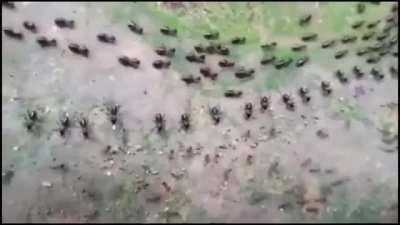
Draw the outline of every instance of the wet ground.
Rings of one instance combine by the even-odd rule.
[[[371,3],[165,3],[36,3],[18,2],[13,6],[2,5],[2,222],[300,222],[398,222],[398,101],[397,54],[398,42],[397,5],[389,2]],[[205,54],[204,63],[191,63],[184,57],[195,52],[193,45],[221,43],[229,49],[229,55]],[[261,58],[272,57],[294,60],[289,66],[278,69],[272,64],[262,65]],[[138,68],[123,66],[117,58],[123,55],[141,60]],[[74,53],[68,46],[72,43],[85,45],[89,51],[88,57]],[[159,56],[154,50],[162,45],[175,49],[174,57]],[[244,80],[234,76],[241,66],[254,70],[253,75]],[[56,46],[43,48],[36,41],[41,36],[56,40]],[[100,42],[96,36],[103,32],[115,35],[114,44]],[[56,26],[54,20],[59,17],[74,21],[74,28]],[[221,110],[221,121],[215,125],[209,111],[215,105]],[[159,133],[154,122],[156,113],[164,115],[165,127]],[[156,69],[152,64],[157,59],[170,60],[170,68]],[[190,129],[186,130],[181,127],[181,116],[184,112],[190,115]],[[308,87],[310,100],[305,104],[298,93],[300,87]],[[177,36],[163,35],[160,29],[163,25],[177,29]],[[114,126],[110,119],[110,106],[120,105]],[[133,19],[143,30],[142,34],[131,31],[127,25]],[[199,83],[187,84],[181,80],[189,74],[200,78]],[[289,110],[281,97],[289,93],[294,104],[293,110]],[[202,66],[219,75],[214,80],[200,73]],[[243,93],[237,98],[225,98],[225,91],[233,89]],[[22,33],[22,40],[5,34],[6,27]],[[236,63],[231,69],[218,66],[223,58]],[[70,124],[61,136],[61,120],[67,114]],[[332,92],[324,96],[321,81],[329,81]],[[261,110],[260,101],[263,96],[269,96],[268,110]],[[88,138],[85,138],[80,122],[83,117],[87,119]],[[253,103],[252,115],[245,119],[245,103]],[[36,24],[36,34],[23,26],[24,20]],[[218,40],[207,40],[202,35],[219,31]],[[317,32],[317,40],[303,41],[301,36]],[[346,35],[355,35],[358,39],[348,44],[340,40]],[[231,38],[247,37],[243,45],[231,44]],[[322,42],[333,39],[337,41],[331,48],[321,48]],[[308,24],[300,26],[299,19],[308,14],[312,15]],[[306,49],[299,51],[290,50],[295,44],[306,44]],[[310,59],[301,67],[295,65],[303,55]],[[348,54],[336,60],[335,55],[339,50],[348,50]],[[267,50],[259,46],[277,42],[275,49]],[[358,78],[352,69],[358,66],[364,75]],[[337,70],[342,71],[347,82],[334,75]],[[368,40],[362,39],[370,30],[376,33]],[[361,48],[369,49],[363,56],[356,55]],[[360,28],[351,28],[357,21],[364,21]],[[366,62],[373,57],[379,58],[377,62]],[[38,117],[28,114],[33,109]],[[377,40],[380,34],[387,36]]]

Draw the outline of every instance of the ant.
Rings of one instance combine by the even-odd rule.
[[[23,24],[23,25],[25,28],[33,33],[37,33],[37,29],[36,25],[32,22],[28,21],[24,21]]]
[[[157,113],[155,116],[155,120],[154,120],[156,125],[157,131],[160,132],[164,130],[165,128],[165,121],[164,117],[161,113]]]
[[[262,65],[265,65],[273,63],[276,59],[276,57],[274,56],[264,56],[260,62]]]
[[[140,64],[140,60],[139,60],[136,58],[130,58],[126,56],[122,56],[118,58],[118,60],[123,66],[130,67],[137,69],[138,68]]]
[[[201,81],[201,77],[196,77],[196,78],[192,75],[188,75],[190,76],[187,76],[180,79],[188,85],[194,83],[199,83]]]
[[[98,40],[102,42],[107,43],[113,44],[117,41],[116,40],[115,36],[110,34],[105,33],[101,33],[97,35]]]
[[[308,56],[304,56],[300,58],[296,61],[296,67],[300,67],[302,66],[309,61],[309,57]]]
[[[141,27],[133,21],[129,21],[131,22],[127,25],[129,29],[133,32],[137,34],[143,34],[143,28]]]
[[[70,126],[70,121],[67,113],[63,116],[64,117],[60,119],[61,126],[59,130],[60,136],[63,137],[64,137],[67,130]]]
[[[211,33],[204,34],[203,37],[208,40],[215,40],[219,38],[219,32],[209,32]]]
[[[86,118],[82,118],[79,122],[80,125],[82,130],[82,134],[85,139],[88,139],[89,137],[89,131],[88,120]]]
[[[64,18],[56,18],[54,21],[56,25],[60,28],[66,28],[73,29],[75,25],[73,20],[68,20]]]
[[[231,41],[232,44],[236,45],[240,45],[245,44],[246,40],[246,38],[244,37],[234,37]]]
[[[220,122],[221,118],[221,114],[220,109],[215,106],[210,109],[210,114],[212,118],[213,119],[215,124],[218,124]]]
[[[110,108],[109,109],[109,117],[111,118],[109,118],[112,125],[115,125],[118,119],[118,114],[120,106],[121,105],[116,104]]]
[[[195,54],[195,53],[191,53],[189,54],[185,57],[189,62],[204,63],[205,61],[205,56],[204,54],[198,55]]]
[[[224,97],[237,98],[238,98],[242,96],[242,91],[236,90],[228,90],[226,91],[225,91],[224,95],[226,96]]]
[[[170,61],[166,60],[165,61],[160,59],[153,62],[153,67],[157,69],[165,69],[169,68],[169,67],[171,63]]]
[[[42,48],[49,47],[53,47],[57,46],[57,44],[56,39],[50,39],[50,40],[43,36],[39,36],[41,37],[38,37],[36,41],[37,41],[37,42]]]
[[[309,89],[308,89],[304,87],[300,87],[299,91],[298,92],[304,103],[308,103],[311,99],[311,97],[309,95]]]
[[[354,66],[353,69],[353,73],[357,76],[355,77],[359,79],[362,78],[364,76],[364,72],[362,71],[361,70],[358,66]]]
[[[188,130],[190,127],[190,115],[186,113],[185,113],[181,115],[181,125],[184,130]]]
[[[161,28],[160,31],[163,34],[169,36],[177,36],[177,29],[174,29],[167,26],[165,26]]]
[[[347,55],[349,51],[346,49],[342,50],[340,50],[335,53],[334,56],[335,59],[340,59]]]
[[[232,61],[230,61],[226,59],[221,59],[223,60],[219,61],[218,65],[221,67],[232,67],[236,64]]]
[[[285,104],[287,108],[287,109],[292,110],[294,110],[295,106],[295,105],[289,94],[283,94],[282,99]]]
[[[89,51],[87,47],[85,46],[81,46],[75,43],[72,43],[68,45],[68,47],[70,50],[70,51],[74,53],[82,56],[87,57],[89,56]]]
[[[253,111],[253,107],[252,103],[247,103],[245,104],[244,115],[246,120],[248,120],[252,115]]]
[[[37,110],[36,112],[36,110],[31,110],[33,111],[28,110],[27,112],[27,116],[25,117],[26,123],[26,127],[28,131],[31,131],[33,127],[38,120]]]
[[[322,81],[321,84],[321,88],[324,95],[328,95],[332,93],[332,89],[329,82],[327,81]]]
[[[262,111],[267,110],[270,104],[270,100],[269,97],[265,96],[263,96],[262,98],[261,96],[260,103],[261,109]]]
[[[247,70],[243,67],[239,68],[235,73],[235,76],[240,79],[247,78],[251,77],[254,73],[256,71],[253,69],[247,69]]]
[[[172,58],[175,54],[175,48],[169,48],[168,50],[168,48],[164,46],[161,46],[156,49],[155,50],[156,53],[160,56],[164,56]]]
[[[4,30],[4,34],[9,37],[14,39],[21,40],[23,39],[23,34],[21,32],[17,32],[15,31],[11,28],[5,28]]]
[[[338,78],[341,83],[346,83],[348,82],[348,78],[344,76],[344,74],[341,70],[337,70],[335,73],[336,77]]]
[[[303,16],[301,17],[300,17],[299,21],[299,25],[302,26],[308,25],[310,23],[312,16],[311,14],[308,14]]]
[[[217,78],[218,74],[216,73],[212,73],[210,68],[208,67],[202,67],[201,69],[200,67],[200,72],[203,76],[207,78],[211,78],[211,80],[215,80]]]

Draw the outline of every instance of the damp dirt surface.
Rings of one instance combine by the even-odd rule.
[[[354,2],[230,3],[161,3],[17,2],[2,4],[2,222],[52,222],[63,223],[78,222],[185,223],[214,222],[272,223],[297,222],[398,222],[398,24],[397,2],[367,3]],[[210,46],[208,54],[195,52],[194,45]],[[189,128],[185,129],[181,117],[185,113],[189,115]],[[220,67],[223,58],[235,63],[232,67]],[[263,111],[260,102],[264,96],[268,97],[268,106]],[[186,58],[190,53],[198,57],[200,62],[191,62]],[[163,57],[156,49],[175,49]],[[322,49],[321,44],[330,40],[336,40],[332,46]],[[231,43],[234,37],[245,37],[244,43]],[[316,33],[316,39],[305,41],[301,37]],[[262,59],[275,57],[275,62],[261,64]],[[43,36],[49,46],[43,47],[37,40]],[[342,58],[335,58],[337,51],[348,50]],[[375,34],[366,41],[362,37],[372,30]],[[162,60],[160,68],[153,66],[156,60]],[[229,90],[241,94],[226,97]],[[303,49],[295,51],[291,48],[305,44]],[[229,48],[229,54],[224,54],[223,47]],[[361,49],[367,49],[365,54],[357,54]],[[322,89],[321,81],[330,83]],[[304,56],[309,60],[299,65]],[[358,22],[362,24],[357,28],[351,27]],[[347,40],[354,34],[356,41]],[[54,22],[58,18],[64,18],[63,22]],[[102,40],[97,36],[104,32]]]

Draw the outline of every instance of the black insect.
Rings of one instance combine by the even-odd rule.
[[[382,33],[380,34],[376,37],[377,42],[378,41],[382,41],[390,36],[389,35],[388,33]]]
[[[332,93],[332,89],[329,82],[327,81],[322,81],[321,83],[321,87],[323,95],[330,95]]]
[[[206,47],[201,44],[197,44],[199,45],[195,45],[194,48],[197,53],[205,53],[206,52],[205,48]]]
[[[79,122],[79,123],[81,127],[81,131],[84,138],[87,139],[89,138],[89,129],[88,120],[86,118],[82,118]]]
[[[132,58],[125,56],[120,56],[118,59],[119,62],[124,66],[131,67],[136,69],[139,68],[140,64],[140,60],[139,60],[136,58]]]
[[[277,43],[275,42],[270,42],[272,43],[267,43],[260,46],[262,50],[270,51],[271,50],[275,50],[277,45]]]
[[[301,37],[301,39],[305,42],[313,41],[317,39],[318,35],[317,33],[308,33],[310,34],[306,34]]]
[[[12,2],[6,2],[2,1],[2,6],[3,6],[9,9],[15,9],[15,4]]]
[[[165,26],[161,28],[160,31],[163,34],[169,36],[177,36],[177,29],[174,29],[167,26]]]
[[[289,57],[290,58],[285,59],[281,59],[277,61],[275,61],[275,65],[274,63],[276,69],[281,69],[287,67],[292,63],[293,59]]]
[[[335,75],[339,80],[341,83],[346,83],[348,82],[348,78],[344,76],[344,74],[341,70],[337,70],[336,72],[335,70]]]
[[[215,46],[217,47],[216,51],[217,49],[216,53],[220,55],[226,56],[230,54],[230,51],[228,47],[224,46],[219,44],[220,45]]]
[[[343,44],[352,43],[353,43],[357,40],[357,36],[355,35],[346,35],[344,36],[343,36],[341,40]]]
[[[28,110],[27,113],[27,114],[25,118],[25,125],[28,131],[31,131],[34,125],[37,123],[38,119],[38,115],[36,110],[31,110],[33,111]]]
[[[204,48],[204,52],[208,54],[215,54],[219,51],[217,50],[218,48],[218,44],[212,43],[209,44],[209,45]]]
[[[246,120],[250,118],[252,115],[253,111],[253,107],[252,103],[246,103],[245,105],[244,112],[244,116]]]
[[[181,126],[184,130],[188,130],[190,127],[190,115],[186,113],[185,113],[181,115]]]
[[[116,104],[114,105],[113,106],[109,108],[109,119],[112,125],[115,125],[117,122],[118,118],[118,114],[120,107],[120,105]]]
[[[116,42],[116,39],[114,35],[105,33],[101,33],[97,35],[97,39],[101,42],[113,44]]]
[[[373,77],[377,80],[382,80],[384,78],[384,74],[383,74],[378,70],[374,68],[372,68],[370,72]]]
[[[308,89],[305,87],[300,87],[298,91],[299,94],[302,99],[302,100],[304,103],[308,103],[311,99],[311,97],[309,95],[309,89]]]
[[[398,36],[396,35],[392,37],[389,41],[389,46],[392,47],[392,46],[397,44],[398,42]]]
[[[375,34],[375,32],[376,31],[373,30],[369,31],[362,36],[361,38],[363,41],[367,41],[371,39]]]
[[[204,166],[208,165],[210,163],[211,159],[210,155],[208,154],[207,153],[204,157]]]
[[[386,18],[386,22],[389,23],[391,23],[395,21],[395,17],[392,13],[392,15],[388,15]]]
[[[359,20],[355,22],[350,26],[354,29],[357,29],[362,27],[364,25],[365,21],[366,20]]]
[[[201,77],[196,77],[196,78],[192,75],[191,75],[181,78],[182,81],[189,85],[189,84],[198,83],[201,81]]]
[[[274,63],[274,62],[276,58],[275,56],[264,56],[260,62],[262,65],[266,65]]]
[[[59,133],[61,137],[64,137],[67,130],[70,126],[70,120],[68,116],[68,114],[65,114],[60,120],[60,125],[61,125],[59,129]]]
[[[292,51],[297,52],[305,50],[307,47],[305,44],[297,44],[291,47]]]
[[[163,56],[169,57],[172,58],[175,54],[175,48],[168,48],[164,46],[161,46],[157,48],[156,47],[155,51],[158,55]]]
[[[75,43],[70,43],[68,46],[69,50],[74,53],[82,56],[87,57],[89,56],[89,51],[87,47],[85,46],[79,45]]]
[[[201,67],[200,70],[200,72],[204,77],[209,78],[212,80],[215,80],[217,78],[218,74],[216,73],[211,72],[211,69],[208,67]]]
[[[312,18],[312,15],[310,14],[306,14],[308,15],[302,15],[304,16],[300,17],[299,21],[299,25],[301,26],[308,25],[310,22]]]
[[[216,32],[211,32],[203,35],[204,38],[208,40],[215,40],[219,38],[219,32],[215,31]]]
[[[23,35],[22,32],[19,32],[15,31],[11,28],[6,28],[3,30],[5,35],[9,37],[14,39],[21,40],[23,39]]]
[[[263,96],[262,98],[261,96],[260,103],[261,109],[262,111],[267,110],[270,104],[270,100],[269,97],[265,96]]]
[[[309,61],[309,57],[307,56],[303,56],[296,60],[296,64],[295,62],[296,67],[300,67],[307,63]]]
[[[37,29],[36,25],[32,22],[28,21],[24,21],[23,24],[23,25],[25,28],[33,33],[37,33]]]
[[[254,69],[245,69],[244,67],[240,67],[235,73],[235,76],[240,79],[248,78],[252,77],[255,71]]]
[[[222,59],[222,60],[218,62],[218,65],[221,67],[232,67],[236,64],[234,62],[226,59]]]
[[[186,56],[185,58],[190,62],[200,63],[204,63],[205,61],[205,56],[204,54],[200,54],[198,55],[194,53],[191,53],[187,55]]]
[[[353,69],[353,73],[355,74],[356,78],[360,79],[361,78],[364,76],[364,72],[362,71],[361,70],[358,66],[354,66]]]
[[[66,28],[73,29],[75,25],[75,22],[72,20],[68,20],[64,18],[59,17],[58,19],[57,17],[54,21],[57,26],[58,27],[64,29],[62,28]]]
[[[250,165],[253,163],[253,156],[252,155],[248,155],[246,158],[246,162],[249,166]]]
[[[157,113],[155,116],[155,117],[154,121],[158,132],[160,132],[164,130],[165,128],[165,120],[164,116],[160,113]]]
[[[376,20],[376,21],[368,23],[367,26],[368,29],[371,29],[376,27],[381,21],[380,20]]]
[[[328,48],[333,47],[336,43],[336,41],[334,40],[326,40],[328,41],[324,41],[321,45],[321,48]]]
[[[234,37],[231,41],[232,44],[241,45],[241,44],[245,44],[246,40],[246,38],[244,37]]]
[[[366,63],[370,64],[374,64],[380,61],[380,57],[378,56],[371,56],[366,59]]]
[[[366,47],[371,51],[378,51],[384,48],[386,45],[384,42],[378,42],[373,45],[371,46]]]
[[[398,76],[398,72],[397,68],[393,67],[395,66],[390,66],[390,67],[389,71],[392,77],[393,78],[397,78]]]
[[[157,69],[168,69],[170,67],[171,63],[169,60],[165,60],[157,59],[159,60],[155,60],[153,63],[153,67]]]
[[[398,51],[394,51],[393,53],[392,51],[392,56],[394,57],[398,57]]]
[[[224,97],[234,98],[238,98],[242,96],[242,91],[236,90],[228,90],[226,91],[225,91],[224,95],[226,96]]]
[[[360,14],[364,13],[366,7],[364,3],[358,3],[357,6],[357,12]]]
[[[36,40],[39,45],[43,48],[49,47],[53,47],[57,46],[57,44],[56,39],[49,39],[45,38],[47,37],[41,36],[36,39],[38,40]]]
[[[362,56],[369,52],[369,49],[367,48],[361,48],[356,51],[357,56]]]
[[[386,23],[382,29],[382,32],[387,33],[389,33],[394,27],[395,29],[396,24],[395,26],[395,23]]]
[[[334,56],[335,59],[340,59],[344,57],[348,54],[349,51],[346,49],[342,50],[340,50],[335,53]]]
[[[384,49],[380,51],[379,54],[380,56],[384,56],[388,54],[390,51],[388,49]]]
[[[289,94],[283,94],[282,97],[282,99],[285,104],[287,109],[292,110],[294,110],[295,106],[295,105],[292,99]]]
[[[143,28],[138,25],[138,24],[131,20],[129,24],[127,25],[129,29],[133,32],[137,34],[143,34]]]
[[[210,109],[210,114],[215,124],[218,124],[220,122],[221,118],[221,113],[218,107],[215,106]]]

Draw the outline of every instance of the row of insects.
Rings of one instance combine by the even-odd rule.
[[[27,111],[27,115],[25,118],[25,125],[29,132],[33,127],[38,121],[38,114],[36,110]],[[118,123],[120,105],[116,104],[108,109],[109,120],[113,126]],[[60,120],[59,134],[63,137],[71,124],[68,114],[65,114]],[[162,113],[157,113],[154,118],[155,126],[158,132],[161,132],[165,130],[165,117]],[[217,124],[221,121],[222,113],[219,107],[214,106],[210,108],[209,113],[214,123]],[[300,87],[298,90],[298,94],[304,104],[310,102],[311,98],[309,89],[305,87]],[[284,93],[282,96],[282,101],[285,105],[287,109],[293,111],[295,108],[295,104],[293,99],[290,94]],[[180,118],[181,128],[186,131],[191,128],[191,121],[189,113],[183,113]],[[79,123],[82,129],[82,134],[85,138],[89,138],[89,132],[88,119],[84,117],[80,119]],[[323,95],[328,97],[332,92],[332,88],[329,81],[321,81],[320,87]],[[267,96],[262,96],[259,102],[261,111],[265,111],[270,107],[271,99]],[[250,119],[253,113],[253,104],[250,102],[244,104],[244,117],[246,120]],[[353,72],[356,78],[360,79],[364,77],[364,72],[359,67],[355,66],[353,68]],[[242,93],[241,91],[229,90],[225,92],[225,97],[240,97]],[[379,71],[373,68],[372,68],[370,74],[377,79],[383,79],[384,75]],[[348,78],[343,76],[343,73],[339,69],[336,74],[340,82],[344,83],[348,82]],[[391,72],[397,75],[397,69],[391,66]]]
[[[381,33],[376,36],[377,44],[357,50],[357,55],[362,56],[368,53],[378,52],[380,57],[389,53],[390,48],[397,44],[397,35],[387,42],[382,42],[390,36],[390,31],[396,26],[394,14],[386,18],[386,24]],[[199,44],[194,46],[195,52],[188,53],[185,57],[190,63],[205,63],[206,54],[218,54],[224,56],[231,54],[229,48],[219,43],[211,43],[206,46]],[[273,55],[266,53],[260,63],[263,65],[274,64],[276,69],[287,67],[294,61],[291,57],[278,59]],[[121,65],[138,69],[141,63],[139,59],[126,56],[121,56],[117,58]],[[86,46],[75,43],[71,43],[67,46],[71,52],[85,57],[89,57],[89,50]],[[54,24],[61,29],[75,29],[75,21],[59,17],[54,20]],[[163,45],[154,50],[158,55],[170,58],[175,56],[175,48],[169,48]],[[369,30],[377,27],[381,20],[373,21],[367,24],[363,19],[355,22],[350,26],[354,29],[360,29],[364,24]],[[243,67],[239,67],[235,72],[235,76],[240,79],[249,78],[255,73],[255,69],[247,69]],[[44,48],[57,46],[57,39],[49,39],[43,36],[37,37],[37,43]],[[111,44],[116,44],[116,37],[108,33],[99,33],[96,38],[101,42]],[[166,69],[170,67],[172,61],[165,59],[157,59],[152,64],[155,69]],[[218,73],[211,71],[210,67],[201,67],[199,72],[205,77],[214,80],[218,77]],[[23,34],[10,28],[4,28],[5,35],[15,39],[23,40]],[[144,34],[144,28],[131,20],[127,27],[133,32],[140,35]],[[177,36],[178,30],[165,26],[160,29],[161,33],[168,36]],[[355,35],[344,35],[341,39],[342,44],[354,43],[359,38]],[[32,22],[28,21],[24,21],[23,26],[28,30],[34,33],[38,32],[37,26]],[[217,63],[221,68],[234,67],[235,63],[227,59],[222,59]],[[312,17],[311,13],[303,16],[299,20],[299,26],[305,26],[310,23]],[[317,40],[318,34],[314,33],[310,33],[301,37],[301,41],[308,42]],[[218,31],[214,31],[203,35],[206,40],[218,40],[220,35]],[[277,46],[276,42],[261,45],[261,49],[265,52],[272,52]],[[200,82],[201,78],[190,75],[181,79],[187,84]],[[235,37],[231,39],[230,43],[234,45],[241,45],[246,43],[246,37]],[[295,67],[301,67],[309,61],[309,56],[302,56],[296,60]],[[344,49],[337,51],[334,55],[334,59],[340,59],[348,55],[349,50]],[[361,36],[362,41],[369,41],[376,33],[373,29]],[[295,44],[291,49],[295,52],[304,51],[308,46],[304,44]],[[334,46],[337,41],[333,39],[325,41],[321,45],[322,48],[329,48]],[[371,56],[366,59],[366,63],[377,63],[381,58],[376,56]],[[392,12],[397,12],[397,3],[391,8]],[[395,51],[391,53],[396,58],[398,53]],[[10,8],[9,3],[4,3]]]

